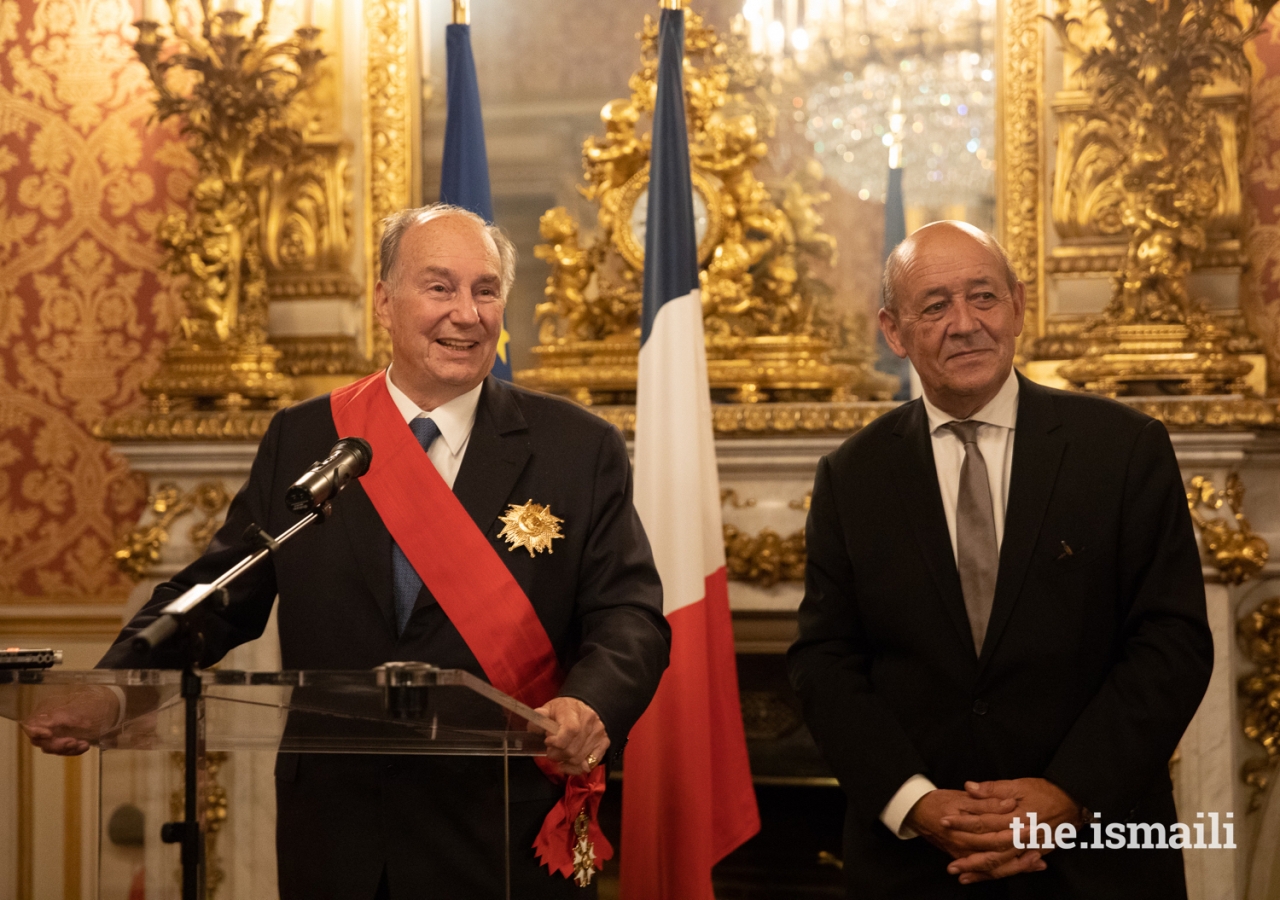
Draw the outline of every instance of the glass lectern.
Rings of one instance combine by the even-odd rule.
[[[510,757],[543,755],[543,736],[531,726],[556,730],[554,723],[467,672],[411,663],[391,663],[370,671],[199,672],[200,694],[196,705],[197,787],[195,793],[205,857],[199,879],[201,895],[209,900],[270,900],[275,897],[273,769],[276,753],[487,756],[500,758],[505,811],[507,762]],[[53,717],[68,731],[95,742],[100,749],[99,897],[124,899],[145,894],[147,900],[176,900],[182,896],[181,859],[169,823],[183,819],[186,706],[181,695],[183,672],[166,670],[0,670],[0,716],[20,722]],[[509,823],[499,820],[492,831],[506,862],[510,859]],[[122,718],[97,723],[103,709],[115,709],[115,698],[123,698]]]

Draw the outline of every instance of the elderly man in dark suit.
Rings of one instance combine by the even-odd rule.
[[[486,559],[500,570],[486,578],[513,578],[537,617],[495,624],[499,636],[534,622],[544,633],[563,683],[541,710],[561,726],[547,741],[549,757],[565,776],[583,776],[619,750],[652,696],[668,660],[669,630],[662,614],[661,587],[642,526],[632,505],[630,465],[618,430],[568,402],[523,390],[490,377],[514,266],[514,249],[501,233],[466,211],[438,205],[393,216],[385,233],[374,309],[392,336],[393,360],[389,369],[359,383],[354,395],[376,397],[369,414],[429,460],[446,493],[451,489],[483,550],[472,560],[448,542],[420,548],[428,557],[462,569],[464,584]],[[276,767],[280,890],[283,899],[492,898],[504,895],[502,763],[478,758],[395,757],[280,754]],[[282,660],[286,669],[367,669],[392,660],[418,660],[487,677],[482,662],[494,649],[466,639],[461,621],[505,616],[504,609],[467,610],[484,597],[436,596],[406,542],[411,531],[396,531],[366,478],[337,496],[331,519],[304,532],[232,588],[229,609],[206,616],[202,665],[212,665],[234,646],[261,635],[277,593]],[[128,640],[180,591],[220,574],[246,553],[241,537],[251,521],[276,535],[298,519],[284,504],[286,488],[339,439],[339,395],[354,396],[347,388],[284,410],[273,419],[244,486],[206,554],[157,591],[102,660],[107,667],[182,665],[178,654],[139,657]],[[531,845],[563,790],[526,758],[510,762],[511,896],[532,899],[595,895],[540,865]],[[560,519],[550,552],[527,552],[503,540],[503,513],[532,499]],[[51,752],[74,752],[88,745],[37,724],[27,730]],[[409,497],[417,516],[437,516],[437,509]],[[389,462],[375,440],[375,466]]]
[[[881,327],[895,354],[911,358],[925,395],[881,417],[819,463],[807,529],[808,563],[797,641],[788,654],[792,680],[804,704],[806,720],[847,795],[844,866],[850,898],[1111,898],[1169,900],[1187,893],[1178,849],[1028,849],[1030,821],[1073,827],[1080,843],[1091,843],[1094,823],[1176,821],[1167,764],[1207,685],[1213,661],[1199,558],[1173,448],[1162,424],[1114,401],[1042,388],[1013,372],[1014,345],[1023,325],[1024,289],[994,239],[965,223],[939,222],[919,230],[895,250],[887,264]]]

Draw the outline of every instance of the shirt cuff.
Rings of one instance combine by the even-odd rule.
[[[106,685],[107,689],[115,695],[118,701],[119,711],[116,719],[114,723],[111,727],[110,731],[118,730],[124,723],[126,715],[126,696],[124,690],[116,685]]]
[[[937,788],[926,776],[918,774],[908,779],[898,790],[881,812],[880,819],[889,830],[900,839],[907,840],[918,836],[915,831],[905,824],[906,817],[917,802],[926,794]]]

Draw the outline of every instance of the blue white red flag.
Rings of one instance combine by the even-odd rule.
[[[659,63],[649,179],[635,449],[635,504],[650,539],[664,590],[664,611],[672,629],[671,663],[653,701],[632,732],[624,764],[621,881],[622,900],[713,900],[711,867],[760,829],[742,724],[727,586],[719,492],[706,362],[682,76],[684,33],[683,10],[661,11]]]
[[[440,201],[462,207],[481,216],[486,222],[493,223],[493,215],[486,149],[479,91],[470,39],[470,26],[466,24],[451,24],[446,27],[447,82],[447,109],[440,191]],[[492,374],[505,380],[511,380],[511,368],[509,356],[509,338],[504,315],[503,326]]]

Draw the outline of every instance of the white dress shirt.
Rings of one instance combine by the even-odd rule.
[[[996,396],[969,418],[981,423],[976,441],[986,464],[998,547],[1002,544],[1003,532],[1013,454],[1019,388],[1016,373],[1012,371]],[[923,397],[930,431],[933,456],[954,557],[958,558],[956,521],[960,476],[965,454],[964,444],[952,430],[943,426],[956,420]],[[907,780],[883,809],[880,818],[890,831],[903,839],[917,837],[916,832],[904,824],[906,816],[919,799],[937,787],[927,778],[919,773]]]
[[[431,418],[440,430],[440,437],[432,443],[427,455],[447,485],[452,489],[463,459],[474,423],[483,382],[467,392],[431,410],[423,410],[396,385],[389,365],[386,377],[388,390],[396,406],[407,424],[417,417]]]

